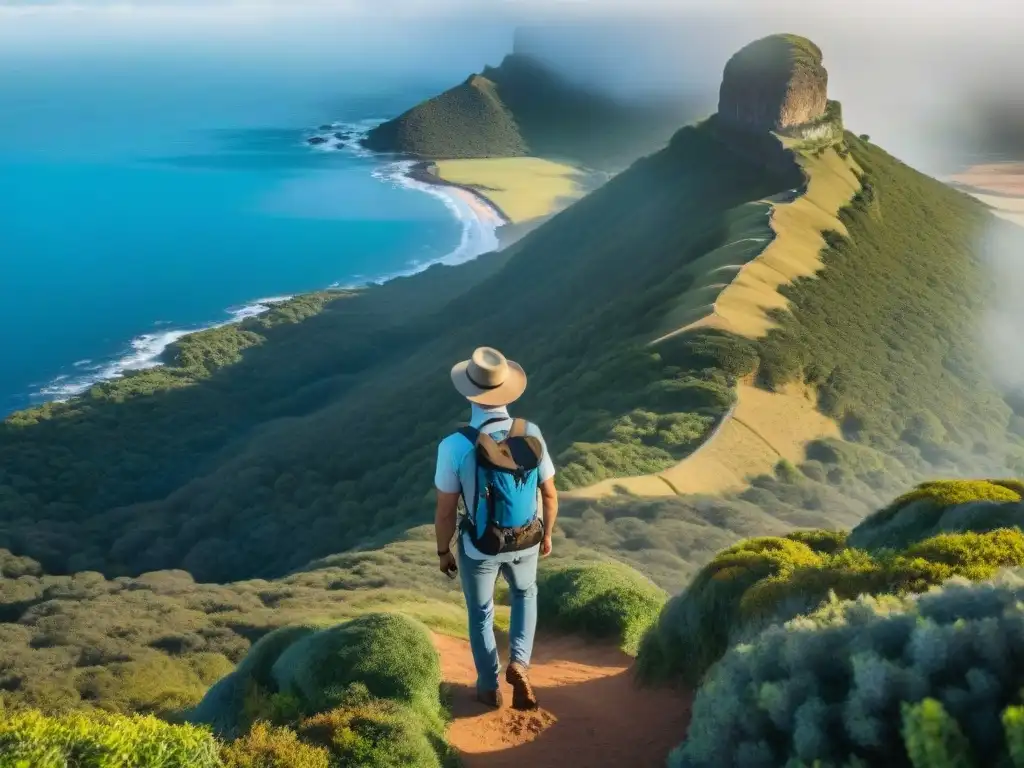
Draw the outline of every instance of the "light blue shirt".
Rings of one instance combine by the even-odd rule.
[[[444,493],[462,493],[465,498],[472,499],[475,493],[476,472],[474,447],[462,434],[452,433],[439,444],[435,477],[435,488]],[[483,407],[472,403],[470,426],[477,428],[499,440],[504,439],[511,428],[512,420],[506,407]],[[536,554],[540,545],[524,550],[499,554],[492,557],[483,554],[474,546],[467,535],[461,534],[460,545],[465,554],[475,560],[492,559],[501,562],[510,562],[521,557]],[[555,470],[541,432],[534,424],[530,423],[526,433],[539,439],[543,447],[543,455],[538,470],[538,480],[541,484],[555,476]],[[482,427],[485,422],[498,418],[503,420]],[[541,514],[542,505],[538,490],[538,515]]]

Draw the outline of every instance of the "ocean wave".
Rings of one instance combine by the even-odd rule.
[[[61,374],[37,391],[30,399],[34,402],[54,401],[62,402],[82,393],[98,383],[121,378],[128,372],[148,369],[161,365],[161,356],[170,345],[189,334],[229,325],[266,312],[275,304],[288,300],[291,296],[277,296],[260,299],[252,303],[228,309],[229,319],[218,323],[187,329],[175,329],[140,335],[130,342],[129,349],[114,359],[98,363],[88,360],[80,360],[72,365],[77,370],[72,374]]]
[[[344,151],[357,157],[368,158],[374,157],[375,153],[365,148],[362,144],[362,140],[370,130],[384,121],[380,119],[368,119],[356,122],[336,122],[323,126],[319,130],[306,134],[305,141],[307,146],[317,151],[326,152]]]

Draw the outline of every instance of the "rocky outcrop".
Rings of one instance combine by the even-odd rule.
[[[811,40],[793,35],[774,35],[750,43],[732,56],[726,65],[720,89],[718,115],[728,125],[758,132],[773,131],[783,132],[820,121],[826,116],[827,98],[827,72],[822,64],[822,52]]]

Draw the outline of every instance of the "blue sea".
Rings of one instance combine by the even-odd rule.
[[[36,20],[40,45],[0,53],[0,382],[0,414],[49,399],[67,398],[100,380],[156,364],[163,347],[185,332],[228,322],[265,310],[273,300],[330,286],[358,284],[416,270],[436,261],[461,262],[495,246],[493,222],[479,220],[464,200],[408,181],[394,158],[374,156],[357,148],[360,133],[487,63],[482,50],[405,71],[384,48],[378,58],[393,64],[377,83],[367,75],[375,66],[372,50],[346,56],[343,43],[303,45],[314,24],[298,25],[274,37],[266,27],[257,35],[200,41],[120,33],[123,44],[82,46],[44,47],[51,30]],[[316,148],[306,142],[314,134],[330,139]],[[496,56],[504,41],[494,38]]]

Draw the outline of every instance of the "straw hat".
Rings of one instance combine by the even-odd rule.
[[[470,359],[456,364],[451,371],[451,379],[457,391],[471,402],[488,406],[497,406],[510,404],[519,398],[527,387],[527,378],[522,366],[505,358],[503,354],[497,350],[489,347],[481,347],[476,349]]]

